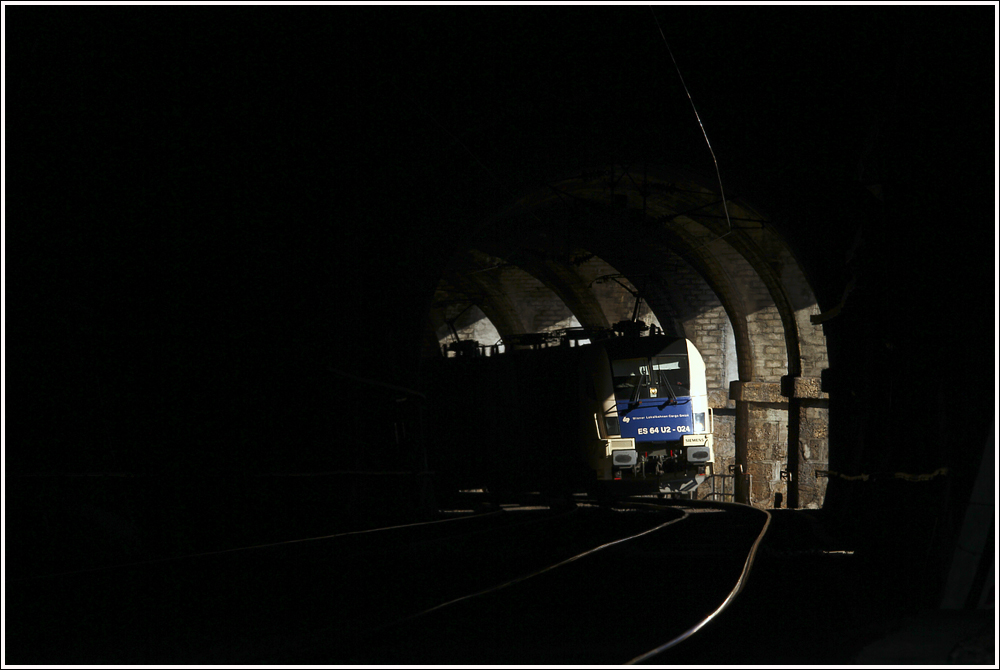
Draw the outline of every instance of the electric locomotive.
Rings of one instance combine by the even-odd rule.
[[[431,466],[450,487],[519,490],[591,491],[627,493],[689,494],[702,483],[713,460],[712,417],[708,405],[703,358],[689,340],[661,335],[615,336],[608,333],[594,334],[605,338],[575,347],[572,331],[559,337],[549,334],[520,339],[520,346],[508,341],[504,354],[466,345],[449,347],[460,356],[427,361],[424,387],[430,403],[427,448]]]
[[[600,421],[595,421],[599,440],[592,447],[589,461],[599,481],[617,481],[667,493],[691,493],[705,480],[707,469],[714,460],[711,410],[708,405],[704,360],[689,340],[656,335],[645,337],[618,337],[594,345],[602,351],[593,372],[601,391]]]

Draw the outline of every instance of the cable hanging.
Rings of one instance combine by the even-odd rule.
[[[712,158],[715,169],[728,228],[727,232],[712,239],[690,251],[692,252],[728,235],[733,231],[718,163],[706,131],[688,88],[660,24],[651,5],[650,10],[662,39],[688,98]]]

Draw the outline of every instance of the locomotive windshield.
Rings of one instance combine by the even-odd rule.
[[[690,386],[687,355],[661,355],[650,358],[633,358],[612,360],[612,369],[616,401],[629,401],[690,396]]]

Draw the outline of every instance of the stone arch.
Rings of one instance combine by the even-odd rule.
[[[608,295],[593,286],[596,265],[617,270],[623,286],[640,289],[651,314],[671,332],[690,338],[705,356],[718,420],[717,441],[724,475],[731,463],[751,474],[751,487],[738,493],[756,505],[771,506],[777,493],[796,505],[819,506],[824,493],[811,474],[827,465],[825,395],[819,389],[819,373],[826,364],[825,337],[810,317],[818,313],[815,296],[790,250],[766,218],[739,197],[723,197],[709,180],[676,169],[647,170],[639,177],[618,167],[580,171],[529,190],[486,218],[468,242],[482,258],[502,259],[508,273],[521,272],[544,288],[587,327],[606,327],[616,320],[609,313]],[[498,282],[488,293],[505,306],[496,312],[517,312],[518,292]],[[520,314],[521,327],[534,326]],[[496,273],[481,268],[470,275]],[[486,278],[469,280],[481,287]]]

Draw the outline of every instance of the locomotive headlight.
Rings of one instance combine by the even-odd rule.
[[[617,450],[612,453],[613,463],[616,468],[628,467],[632,467],[636,465],[638,461],[638,453],[634,450]]]
[[[689,447],[687,450],[687,459],[689,463],[697,463],[706,462],[711,459],[711,450],[706,447]]]
[[[694,413],[694,433],[705,433],[705,413]]]

